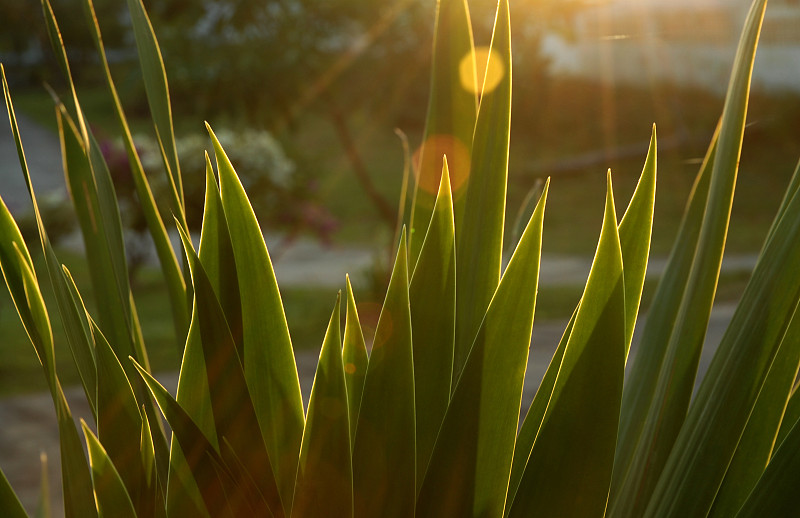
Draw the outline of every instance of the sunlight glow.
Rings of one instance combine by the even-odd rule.
[[[506,72],[506,66],[502,57],[496,52],[485,46],[480,46],[475,48],[474,55],[478,74],[477,93],[488,93],[495,89],[503,78]],[[463,88],[472,91],[476,88],[471,75],[472,70],[470,56],[467,55],[462,58],[459,65],[460,80]]]
[[[456,198],[460,187],[464,185],[469,175],[471,161],[468,149],[464,143],[452,135],[439,134],[429,137],[423,145],[425,149],[423,155],[421,146],[415,153],[413,158],[414,170],[420,190],[431,194],[435,197],[438,191],[443,165],[443,156],[447,158],[452,190]],[[430,199],[431,205],[434,199]]]

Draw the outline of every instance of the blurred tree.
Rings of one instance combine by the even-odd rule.
[[[148,7],[165,53],[171,85],[177,102],[189,102],[194,112],[208,113],[216,109],[234,117],[274,128],[292,122],[299,113],[310,107],[324,94],[328,102],[333,96],[341,105],[352,90],[337,84],[337,77],[357,61],[357,68],[369,68],[369,64],[406,63],[410,53],[424,47],[430,31],[425,4],[422,0],[397,0],[393,2],[375,2],[371,0],[206,0],[202,1],[175,0],[168,2],[151,1]],[[358,97],[365,99],[384,85],[373,76],[369,91],[358,91]]]

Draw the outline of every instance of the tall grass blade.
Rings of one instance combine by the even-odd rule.
[[[800,299],[800,274],[795,267],[800,259],[800,197],[796,193],[759,260],[738,307],[691,405],[683,428],[678,436],[648,508],[648,513],[663,513],[667,508],[683,515],[708,512],[743,433],[769,371],[780,351]],[[800,343],[787,343],[784,361],[798,354],[790,349],[800,347]],[[784,394],[776,393],[775,397],[785,400],[789,393],[786,386]],[[771,443],[774,437],[769,435],[764,439]]]
[[[3,471],[0,468],[0,508],[2,508],[8,518],[29,518],[27,514]]]
[[[623,260],[614,206],[611,178],[609,171],[605,214],[595,257],[548,405],[522,477],[508,515],[515,518],[540,513],[544,516],[602,516],[606,506],[614,458],[626,352],[625,295],[623,276]]]
[[[298,375],[291,342],[278,287],[267,248],[251,205],[235,172],[220,144],[209,127],[209,131],[215,150],[220,184],[222,204],[232,242],[242,307],[243,339],[244,354],[242,359],[247,382],[270,459],[274,462],[273,468],[282,500],[288,511],[292,499],[304,422],[304,415]]]
[[[735,518],[752,518],[768,516],[793,516],[800,505],[800,494],[797,490],[796,482],[800,477],[800,427],[795,420],[785,440],[778,449],[758,482],[737,514]]]
[[[431,457],[417,501],[417,517],[454,516],[501,516],[505,500],[507,482],[510,473],[534,314],[538,282],[543,220],[548,188],[546,184],[542,195],[494,296],[471,349],[462,377],[457,382]]]
[[[210,281],[186,234],[179,228],[191,271],[200,336],[205,363],[212,409],[217,437],[226,441],[233,453],[242,461],[246,472],[263,492],[269,507],[276,516],[282,516],[284,512],[269,455],[264,444],[256,413],[250,395],[237,349]],[[223,460],[229,463],[223,449]]]
[[[409,288],[409,295],[411,307],[414,368],[417,451],[417,478],[418,490],[425,472],[450,399],[455,331],[455,297],[456,293],[455,248],[455,229],[448,168],[445,160],[439,191],[431,220]]]
[[[629,468],[619,494],[620,501],[627,504],[618,510],[620,516],[640,515],[648,503],[686,416],[686,412],[693,389],[696,371],[712,305],[725,242],[745,122],[752,66],[766,2],[757,0],[752,7],[740,42],[720,125],[717,150],[711,174],[708,197],[703,218],[696,252],[670,338],[651,406]],[[680,282],[679,279],[666,278],[663,282]],[[696,502],[703,498],[698,491]],[[709,481],[713,485],[720,483]]]
[[[139,158],[110,70],[100,30],[92,0],[84,0],[83,4],[94,43],[103,68],[106,84],[114,103],[115,114],[123,136],[123,141],[130,165],[138,198],[164,274],[173,313],[173,320],[179,344],[183,345],[188,326],[189,310],[187,306],[186,285],[168,235],[152,193],[150,185]],[[184,211],[182,209],[175,213],[186,229]]]
[[[648,263],[656,190],[657,164],[657,148],[656,129],[654,124],[649,148],[641,176],[628,207],[619,224],[618,230],[624,266],[626,341],[626,358],[629,351],[636,322]]]
[[[347,306],[342,353],[348,401],[348,412],[350,423],[351,449],[354,445],[357,425],[368,361],[368,355],[358,314],[357,307],[349,277],[346,276],[346,285]]]
[[[457,380],[484,315],[500,280],[508,161],[511,106],[511,51],[508,0],[499,0],[490,53],[491,57],[487,70],[500,69],[503,75],[493,90],[483,92],[474,135],[469,184],[464,205],[463,226],[457,230],[457,259],[456,328],[453,373],[453,380]]]
[[[668,259],[664,273],[656,291],[643,327],[638,354],[630,360],[630,368],[625,381],[620,418],[620,426],[609,505],[610,512],[614,512],[614,506],[626,474],[634,458],[634,453],[656,390],[661,369],[678,313],[694,257],[705,207],[718,140],[719,125],[715,132],[693,186],[675,243]]]
[[[138,516],[121,477],[100,441],[92,432],[84,421],[80,421],[86,440],[91,467],[94,492],[99,518],[134,518]]]
[[[443,156],[447,154],[453,175],[458,179],[453,185],[455,210],[459,223],[463,210],[467,186],[469,182],[471,148],[477,113],[477,96],[478,88],[472,30],[467,0],[438,0],[435,26],[430,95],[423,141],[415,166],[416,180],[409,229],[410,254],[412,270],[417,261],[424,237],[423,233],[431,218],[443,164]]]
[[[300,456],[292,516],[297,518],[326,516],[353,516],[353,484],[347,394],[341,351],[340,318],[340,292],[332,314],[322,347],[310,399]]]
[[[127,491],[137,515],[142,516],[153,516],[154,512],[155,499],[148,486],[146,468],[143,464],[140,448],[140,442],[130,440],[131,431],[142,429],[142,416],[131,385],[119,360],[101,331],[93,323],[93,332],[95,339],[97,359],[97,396],[98,400],[97,435],[101,442],[104,452],[113,464]]]
[[[651,235],[656,183],[656,136],[654,127],[650,145],[641,176],[618,229],[623,258],[626,295],[626,351],[629,350],[645,276],[649,252],[649,240]],[[508,495],[509,503],[513,500],[550,400],[569,337],[575,322],[576,308],[559,343],[526,415],[517,438]],[[506,513],[511,509],[507,506]]]
[[[51,323],[39,287],[30,256],[23,242],[21,247],[19,232],[3,204],[0,230],[10,237],[8,241],[2,240],[0,259],[3,272],[19,314],[43,367],[56,410],[62,459],[62,477],[66,518],[86,517],[90,518],[96,515],[91,492],[91,483],[89,471],[71,413],[56,373]],[[4,71],[0,65],[6,105],[20,163],[35,208],[36,202],[24,153],[14,110]]]
[[[170,188],[172,210],[185,228],[183,190],[174,132],[170,100],[165,69],[158,43],[149,18],[141,0],[127,0],[128,9],[130,14],[146,93],[151,114],[160,146]]]
[[[800,348],[796,344],[800,343],[800,318],[796,308],[794,313],[764,382],[727,470],[723,482],[714,498],[714,503],[709,516],[714,517],[734,516],[758,481],[769,461],[776,443],[776,438],[783,419],[786,406],[800,363]]]
[[[378,515],[388,517],[414,517],[414,502],[416,494],[414,381],[412,348],[411,317],[409,308],[406,234],[403,230],[385,301],[379,318],[365,379],[353,453],[354,518],[366,518]]]
[[[228,516],[228,508],[222,483],[216,472],[214,464],[220,466],[224,465],[219,453],[209,441],[191,418],[172,397],[164,387],[134,360],[133,362],[139,374],[144,381],[173,431],[174,436],[179,443],[193,477],[197,485],[208,515],[216,518]]]

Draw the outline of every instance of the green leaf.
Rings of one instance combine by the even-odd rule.
[[[341,341],[339,325],[341,292],[332,313],[321,350],[310,398],[307,418],[302,442],[292,514],[292,517],[353,516],[353,480],[347,394],[341,351]]]
[[[28,518],[28,514],[26,513],[13,489],[2,470],[0,468],[0,506],[8,518]]]
[[[777,445],[782,444],[788,434],[793,423],[799,419],[800,419],[800,393],[795,386],[787,403],[780,429],[777,435],[775,443]]]
[[[288,513],[293,494],[304,420],[301,391],[289,333],[278,287],[267,248],[251,205],[231,164],[209,126],[208,128],[215,150],[220,181],[222,205],[231,238],[242,306],[244,372],[270,459],[274,462],[273,468],[281,497]]]
[[[179,344],[183,345],[188,326],[189,310],[187,306],[186,285],[165,227],[153,196],[150,185],[141,163],[110,71],[100,30],[92,0],[84,0],[83,5],[96,49],[102,65],[107,86],[114,103],[115,112],[123,137],[123,141],[129,161],[138,199],[141,204],[142,211],[155,247],[166,282],[172,308],[174,325]],[[177,215],[183,222],[184,218],[182,209]]]
[[[121,363],[101,331],[92,323],[97,360],[97,435],[126,488],[138,516],[152,516],[154,512],[155,497],[151,493],[147,483],[148,472],[143,464],[139,441],[131,441],[131,430],[142,430],[143,419],[130,382]]]
[[[662,367],[651,408],[647,416],[632,463],[620,492],[620,501],[629,504],[619,509],[619,516],[639,515],[647,507],[649,513],[662,513],[668,508],[684,510],[682,516],[707,513],[730,458],[724,453],[708,466],[695,472],[683,471],[679,475],[674,469],[679,464],[688,469],[694,461],[684,464],[678,445],[679,434],[685,437],[698,426],[685,413],[693,391],[694,379],[711,309],[724,248],[745,122],[752,66],[766,2],[758,0],[753,4],[740,42],[720,125],[718,145],[710,180],[709,193],[694,259]],[[724,435],[739,437],[742,429],[733,424]],[[726,439],[715,438],[715,451],[724,452]],[[707,414],[702,420],[702,427],[712,426],[714,418]],[[686,483],[692,479],[699,484],[690,490]],[[696,399],[690,410],[689,416],[698,408]],[[666,277],[663,282],[681,282]],[[692,451],[702,440],[687,448]],[[763,335],[758,341],[771,339]],[[753,368],[747,377],[758,371]]]
[[[416,493],[415,472],[415,425],[413,360],[410,312],[409,308],[406,233],[404,228],[401,238],[385,301],[379,318],[365,379],[353,453],[354,505],[354,518],[363,518],[381,515],[388,518],[414,516],[414,502]]]
[[[498,85],[491,91],[483,92],[474,134],[469,184],[464,204],[463,227],[459,227],[457,217],[457,259],[456,328],[453,373],[453,380],[457,380],[482,320],[500,279],[508,160],[511,105],[511,57],[508,0],[500,0],[492,38],[490,68],[499,67],[503,74]]]
[[[649,251],[649,240],[651,234],[656,182],[656,142],[654,125],[650,146],[643,170],[635,191],[630,201],[619,227],[620,243],[625,267],[623,272],[626,290],[626,349],[629,350],[645,276]],[[517,439],[508,494],[509,502],[513,500],[548,404],[550,400],[569,336],[572,331],[577,310],[576,308],[561,339],[524,420]],[[510,510],[507,506],[506,513]]]
[[[181,449],[210,516],[216,517],[229,516],[223,487],[214,467],[213,462],[220,466],[224,465],[219,453],[213,446],[191,418],[172,397],[167,390],[144,369],[132,360],[139,374],[144,381],[173,431],[174,436],[180,445]]]
[[[506,486],[510,473],[531,335],[538,283],[543,220],[548,187],[546,183],[542,195],[499,285],[479,330],[443,421],[418,498],[416,511],[418,517],[455,516],[501,516],[505,500]]]
[[[80,421],[87,444],[92,473],[92,478],[99,517],[137,518],[137,515],[125,486],[119,473],[99,440],[92,432],[83,420]]]
[[[624,385],[620,422],[620,426],[609,505],[609,511],[614,513],[614,507],[626,475],[634,458],[635,451],[658,384],[660,370],[667,351],[694,258],[709,189],[711,174],[716,154],[719,127],[717,127],[693,186],[679,229],[662,278],[659,283],[642,330],[639,351],[630,363],[631,367]],[[683,354],[691,354],[690,350]]]
[[[207,275],[192,247],[189,236],[178,226],[191,271],[199,330],[205,364],[212,410],[217,437],[225,439],[233,451],[243,462],[247,472],[261,489],[273,514],[282,515],[284,507],[279,496],[270,458],[265,447],[238,353],[223,313]]]
[[[96,174],[86,148],[82,143],[78,131],[62,104],[56,110],[66,178],[83,236],[95,298],[104,303],[98,304],[97,317],[100,327],[106,330],[117,354],[126,356],[134,354],[130,316],[129,291],[126,262],[119,214],[113,189],[100,191],[98,179],[102,174]],[[113,200],[102,202],[104,196],[110,196]]]
[[[450,399],[455,331],[455,306],[456,282],[455,233],[453,209],[447,161],[445,160],[438,194],[432,217],[409,288],[414,366],[417,451],[417,485],[421,485],[443,419]]]
[[[91,518],[96,516],[91,490],[91,483],[89,471],[71,413],[56,373],[51,326],[46,307],[43,301],[31,260],[24,243],[20,246],[21,237],[4,204],[0,215],[0,238],[10,237],[8,241],[0,239],[0,263],[16,307],[44,370],[56,411],[62,460],[62,474],[65,518]],[[35,208],[36,203],[7,82],[5,76],[4,69],[0,66],[6,105],[21,167]]]
[[[800,274],[796,267],[800,259],[800,196],[795,195],[760,258],[735,313],[700,386],[653,495],[648,512],[658,513],[668,506],[685,516],[709,510],[764,385],[771,366],[779,354],[800,298]],[[787,361],[797,353],[787,349],[781,360]],[[800,344],[787,342],[788,347],[796,349]],[[781,397],[778,392],[775,397],[787,398],[788,386]],[[765,440],[771,443],[774,436],[770,434]]]
[[[206,155],[206,199],[198,254],[224,310],[238,305],[241,314],[241,303],[239,299],[238,282],[223,281],[223,277],[236,279],[229,239],[227,247],[221,247],[228,233],[221,207],[221,202],[210,162]],[[199,427],[214,446],[219,447],[211,404],[206,367],[200,336],[198,314],[193,311],[181,366],[176,400]],[[200,494],[179,444],[174,439],[171,454],[169,488],[167,492],[170,515],[187,516],[205,512]],[[237,321],[229,310],[226,319],[229,323]],[[220,261],[227,257],[226,266]],[[241,316],[239,316],[239,329],[241,329]]]
[[[0,206],[0,266],[21,321],[43,367],[51,392],[55,398],[56,376],[51,323],[39,287],[31,257],[17,226],[4,202]],[[30,190],[30,179],[12,101],[4,69],[0,64],[5,102],[21,168],[27,184]]]
[[[201,262],[224,313],[240,358],[244,357],[242,338],[242,304],[233,249],[219,191],[208,155],[206,153],[206,193],[200,242],[198,252]]]
[[[507,502],[504,512],[504,516],[508,515],[515,497],[532,449],[546,412],[557,378],[567,344],[573,328],[578,308],[575,309],[568,323],[528,410],[518,433],[515,448],[506,500]]]
[[[54,397],[59,431],[59,441],[61,456],[61,471],[63,490],[65,518],[92,518],[97,516],[92,489],[91,474],[75,424],[66,399],[60,385],[57,380]]]
[[[62,39],[60,30],[51,5],[49,0],[41,0],[44,15],[49,39],[57,61],[62,73],[67,80],[70,90],[77,121],[80,126],[79,134],[81,142],[87,147],[89,144],[88,132],[83,114],[77,96],[67,56],[67,52]]]
[[[445,154],[450,161],[451,173],[455,179],[452,185],[458,222],[463,212],[469,177],[472,142],[478,108],[475,57],[472,31],[467,0],[438,0],[437,5],[433,50],[430,96],[423,139],[415,169],[416,179],[410,223],[409,248],[412,268],[416,263],[425,236],[421,234],[431,219]]]
[[[354,444],[359,412],[368,362],[368,357],[362,330],[360,323],[356,304],[349,276],[346,276],[347,307],[342,354],[348,398],[348,411],[350,423],[351,449]]]
[[[800,494],[797,490],[797,481],[800,477],[800,427],[795,420],[785,440],[776,452],[757,484],[747,498],[746,502],[735,516],[739,518],[774,516],[793,516],[800,505]]]
[[[540,513],[544,516],[602,516],[606,506],[614,458],[626,352],[625,297],[622,256],[615,213],[611,179],[609,171],[605,214],[595,257],[547,408],[523,474],[508,516],[521,517]]]
[[[619,225],[619,235],[624,265],[626,340],[626,358],[630,349],[633,333],[637,318],[648,262],[656,191],[657,157],[656,129],[654,124],[648,152],[640,179],[626,211]]]
[[[757,399],[727,470],[723,482],[714,499],[714,504],[708,516],[715,517],[734,516],[756,484],[770,460],[789,396],[800,365],[800,318],[795,307],[791,321],[784,335]]]
[[[170,188],[172,210],[185,229],[183,189],[174,134],[172,115],[166,74],[159,46],[149,18],[141,0],[127,0],[128,9],[130,14],[146,93],[151,114],[160,146]]]

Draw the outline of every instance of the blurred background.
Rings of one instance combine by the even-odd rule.
[[[308,255],[337,253],[363,294],[364,307],[380,300],[395,232],[405,159],[404,138],[411,156],[420,142],[427,108],[435,0],[144,0],[161,46],[168,75],[191,226],[199,229],[204,187],[202,150],[208,146],[203,120],[211,123],[240,173],[258,214],[279,272],[304,245]],[[618,210],[624,210],[644,162],[653,122],[658,126],[658,185],[652,255],[663,259],[668,253],[694,178],[719,117],[738,38],[750,0],[511,0],[514,88],[507,221],[510,228],[538,180],[552,176],[542,252],[548,257],[591,259],[600,229],[607,168],[613,171]],[[800,155],[800,0],[770,0],[757,57],[749,115],[727,252],[747,257],[757,253]],[[53,239],[62,238],[62,258],[79,278],[82,264],[62,176],[53,106],[44,84],[63,96],[67,91],[49,46],[38,0],[0,1],[0,54],[23,125],[22,136]],[[84,111],[104,150],[116,184],[128,233],[127,250],[145,333],[155,342],[171,340],[163,287],[152,262],[147,235],[113,113],[81,7],[73,0],[53,0]],[[146,168],[157,190],[164,177],[137,62],[135,43],[123,0],[94,0],[118,88]],[[319,345],[332,300],[302,278],[281,285],[295,343]],[[8,128],[0,130],[0,192],[34,243],[38,241]],[[581,293],[578,285],[543,294],[538,316],[567,317]],[[476,47],[489,45],[496,1],[470,0]],[[6,391],[32,384],[11,365],[1,377]],[[16,316],[6,299],[0,301],[0,328],[13,328]],[[164,347],[164,358],[151,358],[156,365],[177,366],[174,347]],[[731,280],[731,298],[739,294],[745,278]]]

